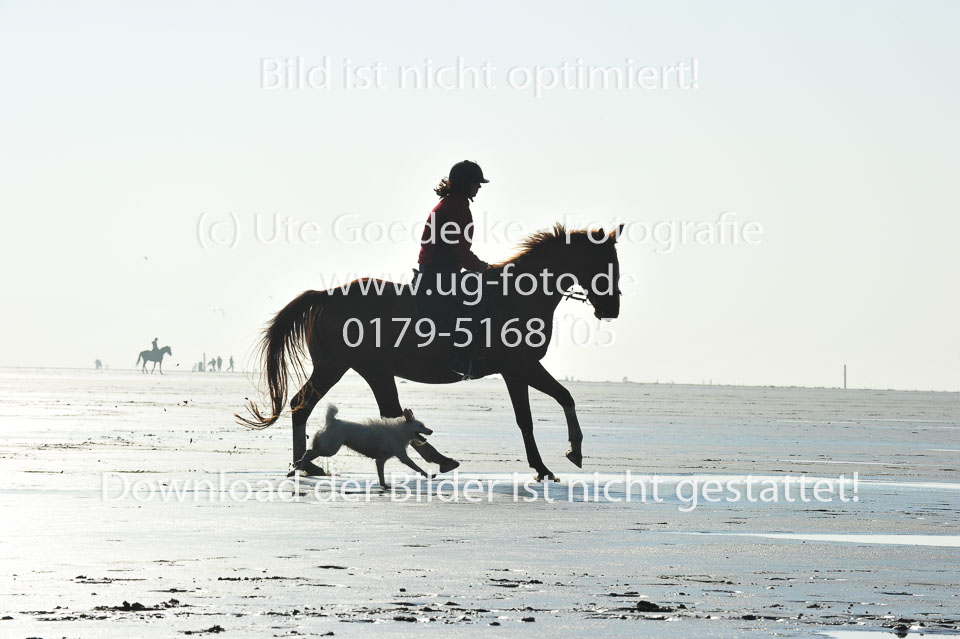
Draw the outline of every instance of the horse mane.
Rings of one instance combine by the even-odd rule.
[[[562,223],[556,223],[552,228],[538,231],[531,234],[521,242],[516,253],[511,257],[503,261],[491,264],[495,267],[502,267],[509,263],[515,262],[531,254],[542,250],[553,249],[558,246],[571,243],[581,237],[586,238],[588,231],[584,229],[572,230],[568,231]]]

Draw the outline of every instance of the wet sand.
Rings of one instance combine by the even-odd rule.
[[[876,629],[907,634],[960,628],[960,394],[886,391],[571,383],[585,433],[583,471],[564,460],[566,431],[561,410],[549,398],[533,395],[534,425],[544,460],[562,481],[546,488],[557,497],[578,481],[607,490],[608,499],[544,499],[543,485],[519,490],[534,501],[515,500],[511,477],[531,478],[503,383],[495,378],[440,388],[402,383],[400,401],[436,432],[430,441],[463,463],[452,486],[420,485],[405,502],[373,489],[368,499],[356,485],[376,484],[373,462],[345,452],[329,462],[338,481],[303,480],[297,498],[231,499],[225,487],[283,480],[290,455],[289,418],[262,432],[246,431],[231,420],[253,389],[245,375],[175,373],[145,377],[136,372],[0,369],[0,478],[0,618],[0,635],[16,637],[207,636],[332,636],[445,634],[499,636],[815,636],[822,632]],[[858,473],[857,500],[701,503],[694,509],[676,495],[676,487],[691,478],[727,481],[751,474],[782,486],[786,476],[836,481]],[[347,377],[329,396],[345,417],[361,419],[377,413],[372,395],[358,379]],[[625,472],[661,477],[664,501],[625,502],[621,480]],[[142,480],[142,486],[188,487],[179,499],[120,497],[119,486]],[[485,487],[479,502],[441,500],[453,490],[462,496],[471,483]],[[386,471],[409,475],[394,459]]]

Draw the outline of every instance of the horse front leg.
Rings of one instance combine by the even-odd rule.
[[[537,471],[537,481],[548,479],[555,480],[553,473],[545,466],[538,449],[533,432],[533,423],[529,400],[529,390],[526,381],[508,376],[504,373],[503,378],[506,384],[514,410],[517,422],[523,438],[528,464]]]
[[[568,437],[570,444],[570,448],[566,454],[567,458],[579,468],[582,468],[582,456],[581,445],[583,438],[582,432],[575,409],[575,402],[568,390],[564,387],[544,368],[540,362],[537,362],[524,372],[528,375],[527,382],[530,386],[551,397],[560,404],[564,411],[568,429]]]

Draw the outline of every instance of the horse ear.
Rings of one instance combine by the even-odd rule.
[[[625,225],[621,223],[616,229],[610,232],[609,237],[614,241],[612,242],[617,242],[623,230]]]
[[[404,409],[403,413],[403,417],[408,421],[412,421],[414,419],[414,415],[412,410],[408,408],[409,409]]]
[[[598,243],[603,242],[606,237],[606,232],[602,229],[595,229],[590,231],[590,238],[593,243]]]

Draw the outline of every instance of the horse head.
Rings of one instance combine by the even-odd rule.
[[[503,269],[502,276],[507,277],[507,268],[516,263],[527,273],[551,272],[556,278],[554,291],[563,293],[575,284],[586,292],[586,300],[594,307],[594,315],[601,319],[613,319],[619,316],[620,299],[619,280],[619,263],[615,245],[623,225],[608,233],[601,229],[589,230],[567,230],[562,224],[556,224],[552,230],[538,231],[524,240],[517,255],[507,261],[493,265],[497,269]]]
[[[172,351],[170,346],[165,346],[161,349],[161,353],[172,356]]]
[[[616,241],[623,228],[622,223],[618,228],[608,233],[601,229],[589,230],[579,242],[583,247],[580,259],[574,268],[574,272],[579,284],[586,292],[587,299],[593,307],[595,316],[599,319],[616,319],[620,313],[619,264],[616,248]]]

